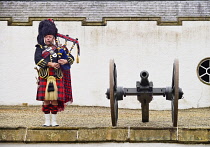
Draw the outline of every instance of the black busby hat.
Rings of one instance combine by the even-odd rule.
[[[37,37],[37,40],[38,44],[43,45],[45,45],[44,41],[44,37],[47,35],[53,35],[56,39],[57,32],[58,34],[58,29],[57,29],[53,20],[51,19],[47,19],[42,21],[39,23],[38,33],[39,33]]]

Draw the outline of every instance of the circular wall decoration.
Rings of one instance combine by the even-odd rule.
[[[200,61],[200,62],[197,67],[197,74],[200,81],[208,85],[210,85],[210,57],[206,58]]]

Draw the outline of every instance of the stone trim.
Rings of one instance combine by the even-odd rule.
[[[107,26],[107,22],[110,21],[156,21],[158,26],[182,26],[182,22],[185,21],[210,21],[210,17],[179,17],[178,16],[177,21],[163,21],[162,22],[161,17],[104,17],[103,16],[102,21],[87,21],[85,17],[50,17],[56,21],[81,21],[81,26]],[[5,21],[9,22],[6,24],[9,26],[32,26],[34,20],[35,21],[40,21],[44,19],[48,19],[48,17],[30,17],[28,18],[28,22],[13,22],[12,17],[0,17],[0,21]]]
[[[203,143],[210,144],[210,128],[177,128],[173,127],[169,128],[154,128],[148,127],[150,128],[142,127],[97,127],[93,128],[83,127],[34,127],[30,128],[24,127],[12,128],[0,127],[0,142],[11,143],[17,142],[28,143],[49,143],[53,142],[58,143],[79,143],[102,142],[129,142],[133,143],[140,142],[151,142],[164,143],[168,142],[173,143],[185,143],[189,144],[194,143]]]

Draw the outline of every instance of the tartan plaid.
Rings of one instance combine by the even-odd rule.
[[[64,85],[65,99],[64,103],[65,101],[65,103],[70,101],[72,104],[73,100],[72,92],[71,79],[71,75],[70,70],[64,70],[62,71],[63,73],[63,81]]]
[[[44,58],[48,57],[50,53],[46,51],[43,51],[42,54],[43,59]]]
[[[49,76],[55,76],[56,75],[55,72],[54,68],[49,68]]]
[[[49,51],[48,52],[46,48],[42,53],[42,57],[44,58],[48,57],[51,53]],[[53,53],[56,49],[56,47],[52,47],[51,51],[52,49]]]
[[[51,114],[57,114],[58,110],[58,106],[56,105],[52,105],[51,108]]]
[[[36,100],[40,101],[44,101],[45,97],[45,92],[46,88],[47,80],[40,77],[39,78],[39,87],[38,87]],[[61,79],[56,79],[56,83],[58,90],[58,99],[59,101],[63,101],[64,103],[65,99],[65,95],[64,90],[63,80]],[[52,76],[56,74],[54,74],[54,70],[53,68],[49,68],[49,75]]]
[[[50,106],[48,105],[42,105],[42,110],[45,114],[49,114],[50,112]]]

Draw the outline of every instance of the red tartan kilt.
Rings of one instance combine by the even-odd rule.
[[[45,92],[46,88],[47,80],[40,77],[39,78],[39,87],[38,87],[36,100],[40,101],[44,101],[45,99]],[[61,101],[65,102],[65,97],[63,81],[62,79],[56,79],[56,83],[58,90],[58,100]]]
[[[65,92],[65,103],[70,101],[72,104],[73,100],[72,93],[71,78],[71,75],[70,70],[65,70],[61,71],[63,72],[63,80]]]
[[[56,83],[58,90],[58,110],[59,112],[64,110],[65,105],[63,104],[69,102],[73,102],[72,92],[71,81],[71,77],[70,70],[63,70],[63,78],[61,79],[56,79]],[[44,101],[45,99],[45,92],[46,88],[47,80],[40,77],[39,78],[39,87],[38,87],[36,100],[40,101]],[[53,68],[49,68],[49,75],[54,75],[53,71],[55,70]]]

